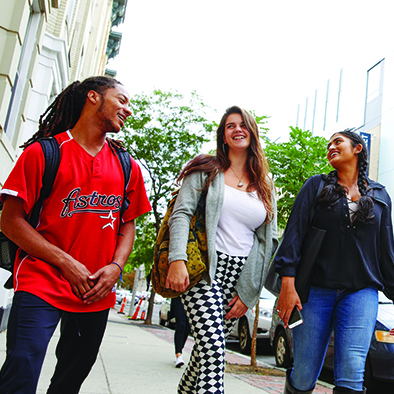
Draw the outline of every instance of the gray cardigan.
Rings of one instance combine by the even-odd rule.
[[[274,218],[269,224],[263,224],[256,229],[252,248],[236,285],[236,290],[242,301],[248,308],[252,308],[256,305],[264,283],[272,256],[278,244],[276,222],[277,218],[275,190],[272,190],[272,201],[274,212]],[[196,209],[206,178],[206,174],[199,172],[194,172],[184,179],[171,216],[169,220],[170,237],[169,252],[169,262],[177,260],[187,260],[186,250],[190,221]],[[208,251],[208,272],[204,278],[210,286],[216,272],[217,260],[216,247],[216,232],[223,202],[225,185],[224,175],[221,171],[214,179],[209,187],[206,199],[206,224]]]

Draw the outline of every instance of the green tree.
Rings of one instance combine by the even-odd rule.
[[[136,219],[136,241],[132,252],[129,257],[126,265],[124,271],[126,272],[130,272],[136,269],[142,265],[145,267],[145,272],[149,272],[151,268],[153,259],[153,253],[154,245],[156,238],[156,231],[154,223],[150,220],[152,215],[151,213],[147,213]]]
[[[265,140],[266,144],[265,151],[276,186],[279,191],[277,206],[278,208],[278,227],[284,229],[296,196],[304,183],[309,177],[321,173],[327,173],[332,169],[328,163],[326,156],[328,140],[323,137],[315,136],[309,131],[304,131],[297,127],[296,128],[290,127],[289,142],[277,143]]]
[[[164,203],[168,197],[176,179],[185,163],[201,151],[202,145],[208,141],[206,133],[212,131],[213,123],[207,120],[206,112],[207,108],[203,103],[197,93],[193,92],[188,100],[181,94],[155,90],[151,96],[142,94],[131,97],[131,108],[133,115],[126,120],[122,138],[126,147],[134,158],[140,163],[148,177],[150,199],[157,234],[160,227]]]
[[[207,137],[212,130],[214,125],[208,118],[208,110],[197,93],[194,92],[187,98],[181,94],[156,90],[150,96],[143,94],[136,95],[131,98],[132,115],[126,121],[120,138],[133,158],[137,160],[142,168],[147,187],[150,202],[152,206],[152,212],[137,220],[137,237],[134,250],[129,259],[130,268],[144,264],[148,273],[153,262],[153,246],[159,230],[164,212],[176,179],[181,170],[188,161],[201,152],[203,144],[209,141]],[[154,291],[152,290],[149,307],[145,323],[150,325],[153,308]]]

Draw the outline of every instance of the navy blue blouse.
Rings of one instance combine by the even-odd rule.
[[[345,196],[339,198],[336,204],[329,209],[324,210],[317,206],[314,222],[315,226],[326,230],[326,234],[316,262],[312,272],[312,284],[319,287],[334,289],[358,290],[371,286],[384,291],[389,298],[394,300],[394,253],[393,234],[391,214],[391,200],[383,185],[368,179],[370,189],[369,194],[374,200],[373,223],[367,224],[356,221],[352,223],[350,219],[349,207]],[[302,241],[308,229],[309,217],[311,207],[314,202],[321,178],[319,174],[306,181],[295,200],[281,245],[275,256],[276,271],[282,276],[295,277],[301,249]]]

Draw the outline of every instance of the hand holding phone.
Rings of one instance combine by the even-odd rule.
[[[303,319],[301,313],[296,305],[293,309],[288,322],[288,327],[291,329],[303,323]]]

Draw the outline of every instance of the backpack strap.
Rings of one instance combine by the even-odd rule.
[[[45,163],[45,167],[44,172],[42,179],[42,187],[40,193],[39,198],[34,206],[30,215],[29,222],[34,229],[37,226],[40,212],[44,201],[51,193],[53,186],[58,170],[60,163],[60,150],[59,145],[57,141],[54,137],[47,137],[37,140],[41,145],[43,151]]]
[[[119,234],[120,232],[120,228],[122,224],[122,218],[124,213],[129,206],[130,202],[127,196],[127,187],[130,180],[132,168],[131,159],[129,153],[125,149],[121,148],[115,147],[115,151],[117,155],[122,168],[123,173],[124,177],[124,191],[121,210],[119,220]]]
[[[57,140],[53,137],[47,137],[37,140],[41,145],[43,151],[45,164],[44,173],[42,179],[42,186],[38,200],[33,207],[28,220],[32,227],[37,228],[39,217],[44,200],[50,195],[58,170],[60,163],[60,149]],[[13,257],[11,275],[3,286],[7,289],[12,289],[13,285],[13,268],[15,257]],[[17,245],[15,251],[18,249]]]

